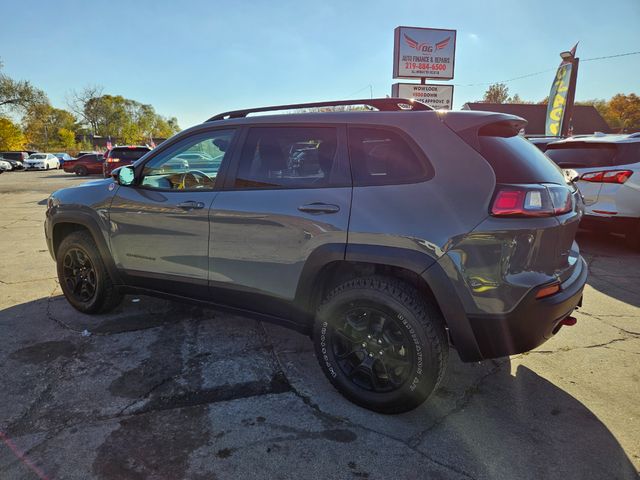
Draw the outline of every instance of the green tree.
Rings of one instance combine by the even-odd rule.
[[[80,121],[85,129],[87,134],[97,134],[97,126],[103,114],[102,109],[102,104],[97,100],[103,95],[103,87],[98,85],[90,85],[79,91],[72,90],[67,97],[66,102],[69,109]]]
[[[611,127],[617,129],[622,132],[627,132],[640,131],[640,97],[633,93],[628,95],[622,94],[618,94],[611,98],[608,103],[605,118]]]
[[[63,127],[58,129],[57,137],[58,137],[61,146],[63,150],[71,150],[76,147],[75,134],[72,130]]]
[[[607,123],[612,130],[620,132],[629,132],[640,131],[640,97],[632,93],[628,95],[622,94],[617,94],[609,100],[597,99],[575,102],[576,105],[593,105]]]
[[[501,83],[497,83],[489,86],[489,87],[485,93],[482,102],[487,103],[505,103],[509,97],[509,93],[508,88],[505,84]]]
[[[146,104],[117,95],[102,94],[102,87],[86,87],[81,92],[72,92],[66,100],[69,107],[81,121],[83,127],[78,130],[79,133],[92,134],[111,138],[122,143],[147,143],[152,138],[168,138],[181,130],[175,117],[167,118],[157,114],[152,105]]]
[[[30,107],[27,112],[23,121],[25,134],[30,145],[39,150],[65,149],[72,148],[75,144],[76,119],[69,111],[55,108],[48,104],[37,104]]]
[[[48,102],[47,98],[44,92],[36,88],[27,81],[16,81],[1,72],[3,65],[0,61],[0,113],[18,112],[23,113],[33,105]]]
[[[10,120],[8,118],[0,117],[0,150],[21,150],[25,148],[26,144],[26,138],[19,126],[15,124]]]
[[[165,118],[158,115],[153,129],[153,137],[160,138],[168,138],[174,135],[180,131],[180,128],[178,124],[177,118],[173,117],[169,118]]]

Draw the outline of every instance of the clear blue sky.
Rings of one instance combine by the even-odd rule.
[[[13,1],[3,0],[0,34],[0,56],[7,74],[18,79],[27,79],[46,91],[55,107],[65,107],[65,95],[90,83],[104,86],[106,93],[119,94],[154,106],[160,114],[177,116],[182,128],[199,123],[218,111],[259,105],[369,96],[369,84],[375,97],[389,95],[392,79],[393,28],[400,25],[458,29],[456,62],[454,108],[481,98],[486,86],[462,85],[497,81],[557,67],[561,50],[568,49],[579,39],[578,55],[583,59],[640,50],[640,0],[525,1],[509,0],[428,1],[424,0],[366,1],[217,1],[213,0],[151,1]],[[640,55],[581,63],[576,99],[608,98],[614,94],[640,91]],[[518,93],[522,98],[538,101],[548,94],[553,72],[508,83],[511,93]]]

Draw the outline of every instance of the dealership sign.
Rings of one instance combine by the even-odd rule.
[[[454,85],[438,84],[421,84],[397,83],[392,85],[392,97],[401,98],[414,99],[420,102],[428,105],[435,109],[452,109]]]
[[[425,78],[447,80],[454,79],[455,44],[456,40],[456,30],[449,30],[428,28],[406,27],[401,26],[394,30],[395,39],[394,48],[393,78]]]

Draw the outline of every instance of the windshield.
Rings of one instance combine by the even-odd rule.
[[[27,159],[45,159],[46,157],[46,155],[42,154],[33,154]]]

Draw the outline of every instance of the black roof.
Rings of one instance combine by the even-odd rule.
[[[464,103],[463,110],[489,111],[510,114],[519,116],[529,121],[524,131],[528,135],[545,135],[545,124],[547,104],[514,104],[508,103],[502,104],[490,103]],[[594,107],[590,105],[574,105],[572,122],[573,124],[573,134],[592,134],[596,132],[610,133],[611,129],[604,119]]]

